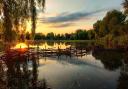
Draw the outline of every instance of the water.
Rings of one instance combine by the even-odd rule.
[[[62,55],[58,56],[44,57],[40,56],[37,58],[32,58],[32,60],[28,60],[28,58],[24,58],[21,60],[18,59],[9,61],[1,61],[0,64],[0,89],[128,89],[128,57],[126,52],[110,51],[95,51],[91,49],[83,56],[74,56]],[[50,48],[57,48],[58,46],[62,49],[71,46],[71,45],[78,48],[79,47],[89,47],[89,45],[82,44],[76,43],[52,43],[54,44],[48,46],[48,44],[44,43],[45,44],[40,44],[39,47],[42,48],[46,46]],[[32,45],[29,47],[36,47],[36,45]]]

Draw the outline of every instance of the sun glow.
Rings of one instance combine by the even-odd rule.
[[[22,53],[27,52],[28,48],[27,50],[28,47],[27,44],[23,43],[17,43],[16,46],[15,46],[10,49],[16,50],[18,52]]]
[[[16,49],[23,49],[29,47],[24,43],[19,43],[13,48]]]

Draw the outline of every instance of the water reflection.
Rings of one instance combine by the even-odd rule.
[[[38,54],[27,54],[19,56],[12,57],[10,56],[6,56],[6,60],[4,60],[0,59],[0,89],[96,89],[94,88],[101,89],[128,89],[128,85],[127,87],[128,81],[128,54],[127,52],[104,50],[101,51],[93,50],[93,45],[90,45],[86,43],[59,43],[47,43],[51,46],[47,46],[46,43],[40,44],[35,44],[31,44],[30,45],[36,48],[36,50],[38,46],[38,50],[42,49],[41,46],[45,45],[48,47],[61,46],[62,49],[63,47],[62,45],[67,48],[67,44],[74,48],[74,54],[80,54],[78,55],[69,55],[72,53],[68,52],[64,53],[59,53],[59,55],[46,57],[42,56],[37,53]]]
[[[118,84],[117,88],[118,87],[117,89],[128,89],[128,84],[127,86],[128,82],[128,74],[122,73],[121,72],[121,76],[119,77]]]
[[[112,51],[107,51],[103,50],[105,51],[93,51],[93,54],[92,54],[96,59],[101,61],[104,65],[105,68],[109,70],[115,70],[119,68],[122,64],[123,57],[123,53],[122,52]]]
[[[50,49],[55,48],[53,49],[58,49],[58,47],[61,49],[65,49],[71,46],[72,45],[64,43],[56,42],[45,42],[41,43],[38,43],[34,44],[36,43],[31,43],[29,46],[32,48],[38,47],[36,46],[38,45],[40,49]]]
[[[0,64],[0,81],[1,79],[0,85],[0,89],[48,89],[47,87],[46,80],[44,79],[41,81],[38,80],[38,59],[37,61],[35,56],[32,56],[31,58],[24,56],[23,55],[21,59],[21,57],[17,57],[12,59],[6,59],[5,61],[1,61]]]
[[[128,81],[128,53],[126,52],[122,52],[118,51],[120,52],[116,51],[99,51],[101,52],[96,51],[96,53],[94,50],[93,55],[94,57],[95,55],[96,59],[101,60],[101,61],[104,65],[106,69],[108,69],[112,71],[113,70],[119,69],[120,67],[120,75],[118,79],[118,82],[117,89],[128,89],[128,85],[127,87]]]
[[[123,60],[120,74],[121,74],[118,80],[118,88],[116,89],[128,89],[128,84],[127,86],[128,82],[128,53],[125,53],[124,56],[125,56]]]

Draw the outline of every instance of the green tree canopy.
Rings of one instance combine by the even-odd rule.
[[[120,35],[119,34],[122,29],[122,28],[124,25],[126,17],[127,16],[122,13],[122,12],[115,10],[111,10],[113,11],[109,11],[103,19],[104,20],[100,20],[96,22],[93,26],[97,37],[100,38],[98,37],[103,37],[108,34],[111,33],[116,35]]]

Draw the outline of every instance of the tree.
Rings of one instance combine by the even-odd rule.
[[[2,17],[4,28],[3,26],[4,32],[4,38],[5,42],[10,42],[14,39],[12,38],[13,36],[12,31],[14,30],[18,30],[18,27],[21,26],[25,25],[27,19],[28,20],[31,16],[32,28],[32,32],[33,36],[32,34],[33,38],[34,36],[36,25],[36,17],[37,5],[39,6],[37,7],[42,7],[44,10],[45,0],[0,0],[0,9],[1,13],[0,14],[3,15],[3,19]]]
[[[90,30],[86,33],[88,33],[88,39],[90,40],[95,39],[95,34],[94,30]]]
[[[35,40],[41,40],[45,39],[45,35],[41,33],[36,33],[34,39]]]
[[[50,40],[54,40],[55,35],[53,34],[55,33],[51,32],[47,34],[47,39]]]
[[[122,12],[115,10],[111,10],[113,11],[109,11],[103,19],[104,20],[100,20],[96,22],[93,26],[94,30],[96,34],[97,38],[100,38],[105,36],[109,34],[113,34],[115,36],[119,36],[122,30],[122,26],[123,27],[125,23],[126,15],[125,16]]]
[[[107,25],[108,31],[109,33],[110,31],[113,35],[113,32],[116,33],[118,33],[121,29],[120,30],[121,25],[122,27],[125,21],[126,17],[122,12],[115,10],[108,12],[106,16],[104,17],[103,22]],[[115,31],[113,31],[113,30],[114,30]],[[117,35],[118,35],[119,34],[117,34]]]
[[[24,37],[28,40],[30,40],[30,38],[31,34],[28,32],[26,32],[25,36],[27,37]]]
[[[30,13],[31,11],[31,16],[32,28],[31,27],[32,33],[32,37],[34,38],[36,26],[36,14],[37,16],[36,9],[36,3],[40,6],[42,6],[44,10],[45,2],[45,0],[29,0],[30,2],[29,1],[30,5],[30,11],[31,9]]]
[[[77,41],[78,40],[84,40],[89,38],[87,37],[88,35],[86,31],[86,30],[79,29],[79,31],[78,29],[75,33]]]
[[[123,6],[125,10],[125,14],[128,15],[128,0],[124,0],[123,5]]]
[[[65,35],[65,39],[68,40],[70,40],[71,36],[71,34],[66,33]]]
[[[75,33],[71,33],[71,37],[70,38],[71,40],[75,40],[76,38],[76,37]]]
[[[56,36],[56,40],[60,40],[61,36],[62,35],[58,34]]]
[[[103,21],[99,20],[97,22],[93,24],[93,28],[96,34],[96,38],[99,38],[100,36],[99,30],[100,26],[100,25],[102,22]]]

